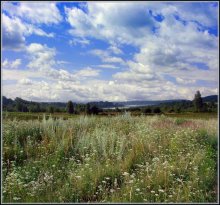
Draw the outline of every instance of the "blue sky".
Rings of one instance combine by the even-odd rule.
[[[3,95],[11,98],[20,97],[27,100],[38,101],[58,101],[65,102],[69,100],[76,102],[85,102],[97,100],[119,101],[128,100],[139,100],[192,99],[196,91],[200,89],[202,96],[218,94],[218,86],[219,63],[218,54],[218,2],[98,2],[20,2],[14,3],[2,2],[2,87]]]

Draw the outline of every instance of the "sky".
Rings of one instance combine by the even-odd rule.
[[[197,90],[204,96],[218,94],[219,67],[218,48],[219,41],[218,24],[218,14],[219,6],[218,2],[53,2],[2,2],[1,20],[2,48],[1,70],[2,78],[2,92],[5,97],[12,98],[19,97],[26,100],[49,102],[66,102],[71,99],[73,102],[104,101],[156,100],[179,99],[187,99],[192,100]]]

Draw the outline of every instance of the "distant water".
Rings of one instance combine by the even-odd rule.
[[[144,105],[127,105],[122,107],[118,107],[120,109],[122,109],[134,107],[143,107],[153,105],[155,104],[146,104]],[[112,109],[113,110],[117,108],[117,107],[110,107],[112,108],[102,108],[105,109]]]

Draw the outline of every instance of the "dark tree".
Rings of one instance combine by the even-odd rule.
[[[23,108],[23,104],[21,102],[17,101],[16,104],[16,111],[21,112],[22,112]]]
[[[203,102],[201,96],[200,91],[197,91],[196,93],[193,101],[195,110],[197,112],[201,112],[203,109]]]
[[[37,103],[36,106],[36,112],[41,112],[40,104]]]
[[[55,110],[55,112],[61,112],[59,107],[56,107]]]
[[[143,110],[145,111],[144,112],[145,114],[150,113],[152,112],[151,108],[147,108]]]
[[[97,115],[99,112],[99,110],[97,106],[93,105],[90,110],[90,113],[93,114]]]
[[[90,114],[90,105],[91,104],[87,103],[85,109],[86,114]]]
[[[117,112],[121,112],[121,111],[117,106],[115,110]]]
[[[68,101],[67,106],[67,111],[69,114],[73,114],[74,110],[73,103],[72,101]]]
[[[154,113],[161,113],[161,109],[159,107],[155,107],[153,110]]]
[[[24,105],[22,111],[24,112],[28,112],[29,111],[26,105]]]

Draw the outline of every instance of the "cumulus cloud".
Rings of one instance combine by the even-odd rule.
[[[6,69],[15,69],[19,67],[21,63],[21,59],[17,59],[13,61],[9,62],[11,61],[8,61],[8,59],[5,59],[2,64],[2,67]]]
[[[23,85],[29,85],[33,84],[33,81],[27,78],[21,78],[23,79],[19,80],[19,83]]]
[[[25,43],[26,37],[33,34],[44,37],[54,37],[54,33],[48,33],[38,27],[44,24],[59,24],[62,20],[62,16],[61,16],[58,8],[57,8],[55,3],[25,2],[19,2],[15,4],[10,2],[3,2],[2,25],[2,36],[3,48],[14,50],[20,50],[25,48]]]
[[[54,60],[56,53],[56,49],[54,48],[50,48],[45,45],[40,44],[36,43],[31,43],[31,44],[27,46],[26,50],[29,55],[31,60],[29,64],[26,66],[32,69],[35,69],[46,70],[54,66],[55,64],[55,60]]]
[[[183,79],[179,77],[177,77],[176,80],[178,83],[183,84],[193,84],[197,81],[195,80],[193,80]]]
[[[96,38],[110,41],[120,43],[128,43],[138,42],[138,38],[142,38],[146,33],[150,33],[152,28],[156,22],[154,20],[143,5],[147,5],[142,3],[129,3],[131,2],[123,3],[115,3],[111,2],[99,3],[93,2],[87,4],[87,11],[86,13],[82,10],[76,7],[70,8],[65,7],[66,19],[68,23],[73,27],[69,32],[73,35],[82,37],[91,36]]]
[[[87,53],[94,55],[98,57],[103,61],[101,62],[108,63],[116,63],[125,64],[125,62],[122,58],[113,56],[108,52],[110,51],[98,49],[94,49],[92,50],[91,50]]]
[[[37,71],[23,70],[16,69],[12,70],[13,69],[8,70],[10,69],[4,69],[3,67],[2,72],[2,80],[5,81],[10,80],[11,82],[11,80],[19,82],[22,79],[30,79],[34,77],[35,78],[45,78],[45,76],[43,76],[41,72]],[[20,92],[21,91],[17,90],[17,94],[20,94]],[[3,91],[5,86],[3,84]]]
[[[96,70],[89,67],[82,69],[76,72],[75,75],[77,77],[94,77],[99,75],[100,71],[101,70]]]
[[[59,63],[61,60],[56,59],[57,52],[55,48],[51,48],[44,44],[32,43],[25,49],[29,58],[28,71],[20,71],[13,73],[7,69],[3,69],[3,80],[12,79],[19,81],[16,88],[12,89],[11,85],[5,85],[3,91],[10,96],[17,96],[18,90],[26,90],[19,96],[29,99],[66,101],[70,99],[76,101],[83,101],[106,100],[112,101],[135,100],[158,100],[183,98],[192,100],[196,90],[200,90],[203,96],[218,93],[217,85],[219,68],[218,55],[218,37],[210,32],[209,26],[217,26],[217,7],[209,3],[192,3],[170,2],[166,3],[158,2],[118,3],[108,2],[102,3],[92,2],[80,7],[64,8],[65,14],[65,19],[72,28],[68,31],[72,36],[68,43],[74,46],[82,45],[82,47],[93,43],[93,38],[102,40],[110,46],[104,50],[93,48],[86,54],[96,56],[101,59],[102,64],[96,66],[96,68],[111,68],[115,70],[108,80],[100,80],[100,74],[101,70],[88,67],[82,69],[78,68],[65,69],[65,64]],[[15,39],[14,47],[19,47],[25,43],[25,37],[33,33],[40,35],[41,31],[29,28],[29,34],[25,33],[28,27],[23,25],[21,21],[23,13],[28,22],[39,24],[59,23],[60,19],[50,20],[45,17],[34,20],[31,13],[24,14],[25,7],[18,3],[21,9],[16,17],[15,10],[11,11],[10,16],[6,16],[5,27],[2,31],[11,42]],[[135,48],[136,52],[132,57],[126,55],[129,51],[122,49],[125,44]],[[45,79],[36,82],[32,80],[31,75],[40,76]],[[28,89],[24,89],[25,83],[29,83]],[[199,65],[207,65],[205,70]],[[3,64],[10,64],[4,60]],[[156,18],[160,16],[160,21]],[[41,34],[46,36],[51,34]],[[170,75],[170,79],[165,77]]]
[[[52,37],[55,35],[52,33],[47,33],[43,31],[43,30],[32,25],[27,23],[22,22],[19,18],[15,17],[9,18],[11,17],[9,17],[3,13],[2,16],[2,38],[3,48],[15,50],[24,49],[25,47],[25,37],[34,34],[41,36]]]
[[[124,52],[115,45],[111,45],[108,49],[113,53],[117,55],[117,54],[121,54]]]
[[[61,22],[62,21],[62,17],[56,5],[56,3],[50,2],[18,2],[16,5],[12,3],[8,2],[4,2],[3,5],[3,11],[7,11],[11,16],[16,16],[21,18],[22,19],[31,23],[38,24],[57,24]]]

